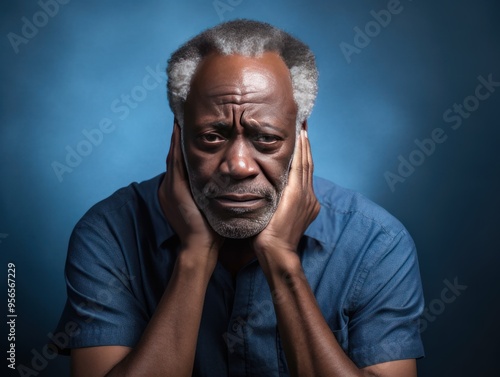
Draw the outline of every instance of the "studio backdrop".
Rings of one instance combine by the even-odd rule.
[[[498,235],[500,202],[499,114],[500,100],[500,7],[495,0],[461,1],[387,0],[378,1],[262,0],[116,1],[41,0],[1,2],[0,223],[0,259],[4,346],[2,376],[69,376],[69,358],[55,355],[46,345],[55,335],[64,340],[64,334],[53,334],[65,300],[64,266],[69,236],[75,223],[92,205],[129,183],[148,179],[164,171],[173,121],[166,97],[166,60],[180,44],[204,29],[229,19],[246,18],[266,21],[289,32],[306,42],[315,52],[320,73],[318,98],[308,125],[317,175],[358,191],[393,213],[408,228],[417,246],[426,303],[420,326],[427,357],[417,362],[420,376],[485,376],[498,369],[496,355],[500,333],[498,314],[500,244]]]

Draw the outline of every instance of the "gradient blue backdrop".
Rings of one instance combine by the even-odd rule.
[[[427,305],[435,315],[422,334],[428,356],[419,362],[420,376],[480,376],[496,369],[499,332],[497,270],[500,263],[498,229],[500,159],[496,156],[500,140],[499,121],[500,89],[493,93],[454,131],[443,119],[444,111],[474,93],[480,75],[500,81],[500,7],[494,0],[446,1],[401,0],[402,10],[348,63],[339,46],[343,42],[354,44],[355,27],[363,28],[373,17],[369,11],[386,9],[388,1],[305,1],[221,0],[227,6],[217,12],[212,0],[170,1],[68,1],[45,20],[36,1],[2,2],[1,28],[0,201],[0,249],[2,290],[6,289],[7,262],[15,262],[17,275],[17,363],[32,368],[33,355],[41,351],[56,323],[65,300],[63,270],[68,238],[75,223],[91,205],[132,181],[146,180],[164,169],[173,118],[166,102],[164,80],[129,112],[112,110],[111,105],[124,94],[130,94],[148,73],[148,67],[163,70],[170,53],[190,36],[225,19],[252,18],[272,23],[302,38],[316,52],[320,75],[318,101],[309,122],[316,174],[361,192],[393,213],[408,227],[417,244]],[[415,148],[414,139],[427,139],[438,126],[449,136],[412,174],[390,190],[383,173],[397,172],[399,155],[407,158]],[[51,166],[55,162],[66,163],[67,146],[74,148],[86,137],[81,133],[98,127],[103,118],[109,118],[115,127],[79,164],[59,180]],[[68,359],[61,356],[39,365],[39,376],[68,376]],[[15,50],[7,34],[22,35],[23,18],[43,26]],[[454,302],[440,306],[439,301],[446,280],[468,286]],[[6,359],[0,368],[9,372]],[[7,326],[0,333],[6,338]]]

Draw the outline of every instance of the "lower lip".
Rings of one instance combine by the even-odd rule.
[[[261,207],[265,200],[261,198],[243,201],[238,201],[221,198],[215,198],[214,201],[220,206],[227,209],[232,208],[256,209],[255,208]]]

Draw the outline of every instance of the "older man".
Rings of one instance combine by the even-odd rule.
[[[144,182],[127,186],[92,208],[78,223],[71,238],[66,269],[68,301],[59,326],[62,330],[69,322],[77,328],[66,347],[71,350],[73,376],[363,376],[416,376],[415,359],[424,356],[417,321],[424,305],[414,244],[401,223],[360,195],[313,176],[313,165],[306,124],[317,92],[317,73],[312,52],[303,43],[266,23],[242,20],[224,23],[193,38],[173,54],[168,64],[168,96],[175,117],[166,173]]]

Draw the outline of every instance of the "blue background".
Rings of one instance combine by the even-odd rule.
[[[342,41],[354,45],[355,26],[363,29],[373,18],[369,11],[387,9],[387,1],[305,1],[221,0],[228,5],[223,13],[216,10],[212,0],[170,1],[69,1],[15,51],[7,35],[12,32],[22,37],[23,18],[44,24],[39,5],[33,1],[2,2],[1,24],[0,205],[0,235],[1,281],[6,282],[7,262],[15,262],[17,291],[16,363],[32,368],[33,355],[41,351],[56,323],[65,300],[63,271],[67,242],[73,226],[90,206],[126,184],[150,178],[164,169],[172,122],[163,82],[145,93],[136,88],[148,73],[147,67],[164,69],[170,53],[188,38],[224,19],[253,18],[280,26],[308,43],[317,55],[320,76],[318,101],[309,122],[316,174],[359,191],[389,210],[406,225],[417,244],[426,300],[432,320],[428,320],[422,334],[428,357],[418,362],[420,376],[480,376],[497,369],[499,284],[496,273],[500,262],[498,228],[500,160],[498,156],[500,91],[498,87],[455,131],[443,118],[444,111],[474,94],[480,75],[500,82],[500,6],[494,1],[446,1],[401,0],[402,10],[348,62],[340,48]],[[416,147],[414,139],[427,139],[438,126],[448,136],[412,173],[391,190],[383,174],[387,172],[397,173],[400,155],[407,159]],[[86,138],[81,131],[97,128],[103,118],[110,118],[114,127],[75,168],[58,179],[51,165],[55,162],[66,164],[67,145],[74,149]],[[38,364],[39,376],[68,376],[68,358],[61,356]],[[113,102],[134,91],[146,97],[127,113],[110,109]],[[445,283],[455,281],[468,287],[451,303],[440,302]],[[8,329],[4,324],[0,333],[5,339]]]

